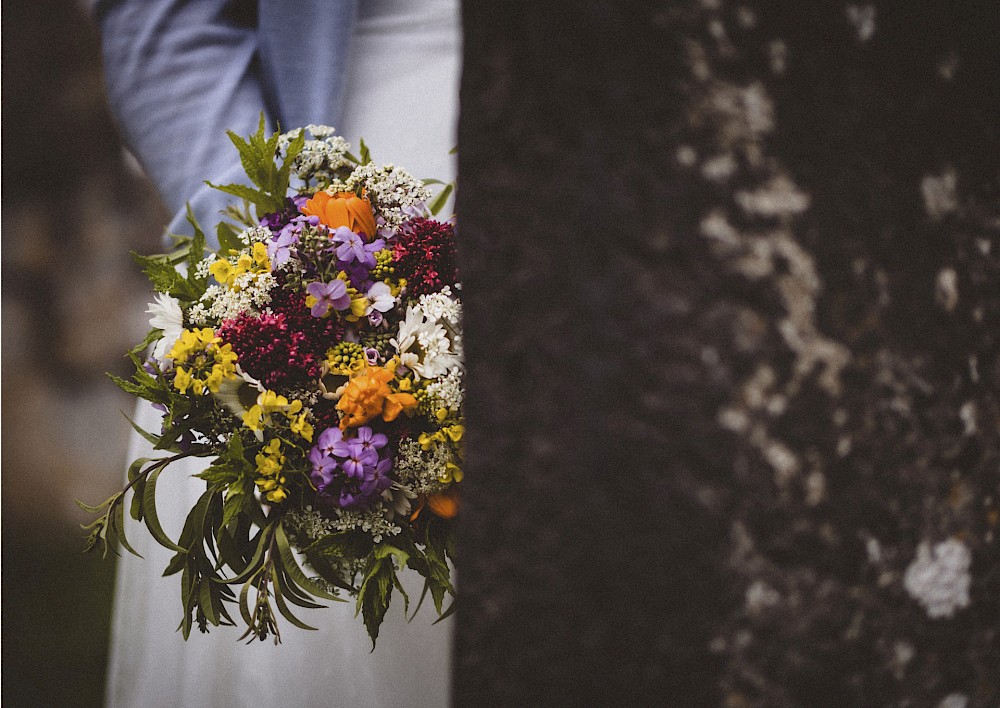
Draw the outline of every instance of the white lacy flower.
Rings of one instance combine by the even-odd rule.
[[[427,385],[426,390],[432,409],[443,407],[453,411],[459,411],[465,394],[462,385],[462,370],[458,366],[449,370],[446,376],[434,381]]]
[[[271,290],[277,285],[273,275],[267,272],[257,273],[248,272],[241,275],[235,281],[236,289],[218,285],[210,285],[197,303],[189,311],[188,316],[192,323],[203,326],[213,325],[226,319],[234,318],[244,313],[259,313],[271,300]]]
[[[272,239],[273,235],[272,231],[267,226],[259,225],[247,229],[241,232],[238,236],[241,242],[250,247],[256,242],[267,243]]]
[[[152,355],[158,359],[171,349],[173,345],[180,336],[183,329],[183,313],[178,300],[164,293],[156,293],[154,303],[149,303],[149,308],[145,311],[152,316],[149,320],[151,327],[163,330],[163,337],[155,344]]]
[[[926,540],[918,546],[916,556],[905,572],[904,585],[907,592],[924,607],[930,618],[952,617],[956,610],[969,606],[970,600],[969,591],[971,584],[970,568],[972,559],[970,549],[958,539],[950,539],[937,544],[932,548]]]
[[[414,177],[404,169],[388,164],[379,166],[374,163],[356,167],[345,183],[345,190],[359,193],[363,191],[376,207],[377,213],[382,216],[389,228],[395,228],[405,219],[404,208],[417,205],[429,200],[432,194],[422,181]]]
[[[461,365],[461,358],[452,345],[448,330],[439,320],[429,320],[420,307],[411,305],[407,309],[405,318],[400,324],[397,337],[389,341],[399,355],[401,363],[412,371],[417,378],[436,378],[445,375],[450,369]]]
[[[305,129],[313,137],[305,140],[303,147],[293,162],[293,169],[296,176],[306,182],[312,182],[318,185],[327,185],[336,180],[336,173],[340,170],[349,167],[353,164],[347,157],[350,147],[345,139],[335,134],[335,128],[319,125],[307,125]],[[284,153],[291,141],[301,133],[303,129],[296,129],[280,136],[279,141],[279,149]]]
[[[424,452],[418,441],[411,438],[404,438],[398,445],[397,454],[393,462],[393,471],[407,488],[418,494],[431,494],[441,491],[446,485],[440,481],[448,475],[448,463],[452,461],[452,454],[446,445],[438,445]]]

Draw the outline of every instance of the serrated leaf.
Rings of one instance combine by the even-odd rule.
[[[266,193],[260,190],[241,184],[218,185],[207,181],[204,183],[213,188],[223,192],[246,200],[255,206],[260,214],[278,210],[274,208],[274,200]]]
[[[449,605],[448,609],[441,613],[439,617],[431,625],[435,625],[450,617],[454,613],[456,608],[457,600]]]
[[[372,641],[372,650],[374,650],[380,626],[389,607],[394,579],[395,571],[391,560],[387,558],[378,559],[372,558],[358,595],[357,608],[362,615],[365,626]]]
[[[233,250],[240,251],[246,247],[240,239],[237,231],[230,225],[224,221],[220,221],[217,226],[217,236],[219,243],[219,253],[228,256],[229,252]]]
[[[284,194],[288,189],[290,181],[290,174],[293,163],[295,159],[304,147],[305,139],[305,133],[301,129],[298,134],[289,144],[286,150],[284,160],[281,167],[278,171],[278,182],[276,190],[278,194]]]

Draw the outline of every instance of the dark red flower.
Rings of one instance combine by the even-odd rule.
[[[407,279],[407,288],[410,294],[414,296],[440,291],[443,286],[455,284],[458,280],[454,228],[452,224],[418,217],[406,223],[403,227],[393,246],[393,254],[397,274]]]
[[[312,318],[303,295],[276,290],[271,305],[272,313],[265,313],[258,316],[244,314],[223,323],[217,332],[223,342],[231,344],[238,357],[237,362],[244,371],[271,390],[284,391],[310,385],[319,377],[326,351],[337,343],[342,335],[342,328],[334,318]]]

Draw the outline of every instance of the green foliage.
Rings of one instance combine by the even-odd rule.
[[[269,137],[265,137],[265,120],[262,112],[257,132],[244,139],[232,131],[227,131],[228,136],[238,150],[241,162],[247,175],[255,187],[240,184],[218,185],[206,182],[209,186],[245,200],[254,206],[258,216],[279,210],[283,207],[285,198],[288,191],[292,164],[304,145],[305,137],[304,131],[300,131],[287,147],[283,161],[280,167],[276,164],[275,157],[278,150],[279,133],[275,133]]]

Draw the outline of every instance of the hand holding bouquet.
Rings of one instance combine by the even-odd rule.
[[[374,643],[395,587],[409,604],[397,573],[407,566],[421,575],[439,615],[446,616],[445,595],[454,595],[447,559],[453,555],[452,521],[458,510],[457,484],[462,481],[463,389],[460,286],[456,266],[453,224],[433,217],[451,194],[449,184],[434,198],[427,184],[394,165],[375,165],[363,141],[358,158],[332,129],[314,125],[265,138],[263,119],[259,131],[245,140],[231,133],[252,186],[236,184],[217,187],[241,200],[217,226],[219,251],[206,253],[204,233],[191,216],[195,235],[169,256],[137,257],[157,291],[148,338],[129,354],[137,367],[131,380],[115,379],[123,390],[147,400],[164,413],[160,432],[141,432],[165,457],[134,461],[126,488],[90,511],[102,514],[91,526],[90,547],[118,543],[131,551],[123,529],[126,494],[131,493],[130,511],[160,543],[176,552],[165,574],[181,573],[184,637],[192,628],[236,624],[234,606],[247,628],[244,637],[279,640],[277,616],[308,630],[289,607],[320,608],[318,601],[354,599]],[[156,480],[172,461],[191,456],[210,458],[200,476],[207,488],[190,511],[178,541],[167,537],[156,515]]]

